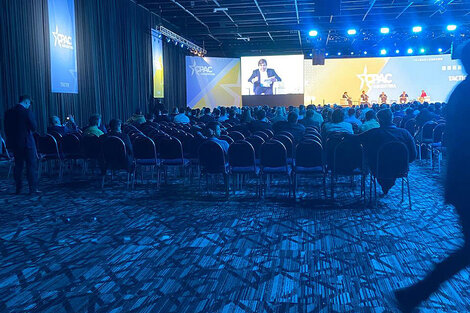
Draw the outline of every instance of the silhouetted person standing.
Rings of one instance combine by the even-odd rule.
[[[403,312],[410,312],[439,288],[441,284],[449,279],[470,264],[470,158],[470,123],[467,122],[470,115],[470,79],[467,75],[466,80],[459,84],[452,93],[448,101],[446,129],[448,164],[445,185],[445,199],[447,203],[454,205],[460,219],[465,242],[462,248],[456,251],[443,261],[435,266],[434,270],[421,281],[407,288],[396,291],[395,295],[400,307]],[[468,75],[470,71],[470,42],[467,42],[461,51],[461,61]]]
[[[35,142],[33,134],[36,130],[37,125],[33,115],[30,109],[32,102],[29,96],[21,96],[17,105],[5,112],[5,130],[7,147],[13,151],[15,163],[14,170],[14,177],[16,185],[16,194],[20,194],[22,189],[22,176],[24,164],[26,164],[26,170],[30,193],[38,193],[37,186],[37,154]]]

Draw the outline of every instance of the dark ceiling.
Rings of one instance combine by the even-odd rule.
[[[331,55],[341,51],[344,55],[353,53],[357,55],[367,49],[372,54],[383,48],[405,50],[405,47],[425,47],[430,50],[440,47],[446,51],[450,48],[452,41],[459,42],[470,36],[470,0],[320,0],[314,1],[298,0],[142,0],[136,1],[161,17],[163,24],[172,30],[206,49],[209,56],[239,56],[246,55],[302,53],[308,56],[314,48],[324,49]],[[459,25],[455,33],[448,33],[444,27],[450,23]],[[413,25],[421,25],[424,31],[418,35],[412,34],[411,29]],[[391,30],[387,36],[379,33],[380,26],[388,26]],[[348,36],[345,32],[350,28],[357,28],[357,36]],[[308,35],[310,29],[318,29],[319,35],[313,38]]]

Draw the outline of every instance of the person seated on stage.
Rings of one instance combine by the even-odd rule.
[[[369,96],[366,94],[365,90],[363,90],[360,97],[361,99],[361,105],[368,104]]]
[[[419,98],[419,102],[424,103],[426,99],[427,95],[427,94],[423,89]]]
[[[327,138],[330,134],[335,133],[341,133],[354,134],[352,124],[344,121],[344,113],[342,109],[338,108],[333,111],[331,119],[331,122],[327,122],[323,124],[322,130],[322,134],[323,138]]]
[[[267,61],[264,59],[260,59],[258,62],[258,69],[254,70],[252,74],[248,80],[248,82],[253,83],[253,90],[255,95],[273,95],[273,88],[274,82],[281,81],[281,78],[277,74],[274,69],[267,68]]]
[[[83,136],[94,136],[99,137],[103,135],[104,133],[99,127],[101,123],[101,116],[98,114],[93,114],[89,119],[89,124],[87,128],[83,131]]]
[[[277,133],[282,131],[286,131],[292,134],[295,142],[300,142],[302,139],[305,133],[305,127],[301,124],[298,123],[298,114],[294,111],[293,111],[288,114],[287,123],[286,121],[282,121],[278,122],[273,125],[273,130]]]
[[[376,114],[374,111],[370,110],[366,112],[365,118],[366,120],[359,128],[360,133],[362,133],[367,131],[371,129],[380,127],[380,125],[377,120],[376,118]]]
[[[376,175],[377,154],[379,149],[383,144],[394,141],[398,141],[404,143],[408,150],[410,163],[416,159],[416,149],[414,139],[407,130],[396,127],[393,123],[393,115],[391,109],[383,109],[376,114],[379,121],[380,127],[371,129],[357,136],[362,144],[363,142],[368,165],[372,173]],[[395,183],[395,178],[390,179],[382,179],[378,180],[384,194],[387,194],[388,192]]]
[[[207,123],[206,127],[203,132],[204,136],[206,136],[208,141],[209,140],[218,143],[222,148],[226,154],[228,153],[229,145],[227,141],[219,139],[221,135],[221,130],[220,123],[215,121],[214,121]]]
[[[135,112],[127,121],[127,123],[137,126],[146,122],[145,117],[142,111],[139,107]]]
[[[299,121],[299,123],[306,127],[311,127],[309,126],[317,127],[319,130],[323,122],[323,119],[321,115],[313,110],[314,109],[309,109],[306,111],[306,115],[305,118]]]
[[[362,124],[362,123],[356,116],[356,111],[354,108],[350,108],[349,110],[348,108],[348,116],[344,121],[352,124],[356,124],[359,128]]]
[[[272,126],[268,121],[266,117],[266,113],[263,109],[259,109],[256,113],[256,116],[257,120],[253,120],[253,121],[249,123],[249,131],[253,133],[257,131],[260,131],[268,129],[272,130]]]
[[[400,104],[404,104],[407,103],[408,99],[408,95],[404,90],[403,92],[400,96],[399,100]]]
[[[385,92],[382,92],[379,96],[380,103],[382,104],[386,104],[387,102],[387,94],[386,96]]]
[[[50,133],[57,133],[63,136],[70,133],[75,133],[77,132],[71,129],[66,126],[61,125],[61,124],[60,120],[58,116],[51,116],[49,120],[49,122],[50,126],[47,128],[47,132]]]
[[[352,104],[352,100],[350,96],[349,96],[347,92],[344,92],[343,96],[342,97],[344,100],[345,98],[349,106],[353,105]]]
[[[190,123],[190,119],[185,113],[184,108],[183,108],[180,110],[176,109],[176,114],[173,119],[173,122],[177,124],[188,124]]]

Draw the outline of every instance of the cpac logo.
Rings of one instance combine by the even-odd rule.
[[[195,75],[215,75],[215,72],[214,74],[213,70],[212,66],[209,66],[197,65],[195,60],[194,60],[192,65],[191,65],[188,67],[192,70],[191,75],[197,74]]]
[[[52,33],[55,39],[54,46],[58,46],[57,45],[61,48],[72,50],[73,50],[72,39],[72,37],[71,36],[67,36],[63,34],[59,33],[58,26],[56,26],[56,31]]]
[[[392,74],[388,73],[389,74],[368,74],[367,70],[367,66],[364,67],[364,71],[362,74],[358,74],[357,76],[361,81],[360,91],[361,89],[362,91],[365,85],[369,89],[376,87],[374,88],[393,88]]]

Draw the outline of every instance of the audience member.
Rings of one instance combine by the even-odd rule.
[[[325,138],[329,136],[330,134],[335,133],[342,133],[353,134],[353,131],[352,124],[347,122],[344,122],[344,114],[343,110],[338,108],[334,110],[331,116],[331,122],[327,122],[323,124],[322,133]]]
[[[362,133],[367,131],[371,129],[380,127],[380,125],[376,119],[376,115],[374,111],[370,110],[366,113],[365,117],[366,121],[359,127],[360,132]]]
[[[216,121],[215,120],[213,116],[211,116],[211,112],[210,108],[206,108],[203,110],[204,114],[204,115],[199,118],[199,122],[205,123],[206,124],[212,122]]]
[[[139,107],[135,112],[127,121],[127,123],[131,124],[136,126],[142,124],[146,121],[142,111]]]
[[[414,139],[407,130],[396,127],[393,123],[393,115],[391,109],[382,109],[376,114],[379,121],[380,127],[371,129],[363,133],[358,136],[364,146],[368,165],[372,173],[376,174],[377,153],[379,149],[383,144],[394,141],[398,141],[404,143],[408,149],[409,157],[409,162],[415,161],[416,155],[416,149]],[[387,194],[390,189],[395,183],[395,179],[379,179],[378,181],[382,188],[384,194]]]
[[[19,98],[19,103],[14,107],[5,112],[5,130],[7,147],[13,152],[14,160],[14,177],[16,188],[15,194],[20,194],[22,190],[22,177],[24,164],[26,164],[26,171],[30,194],[34,194],[39,192],[37,188],[37,153],[35,141],[33,135],[37,128],[37,124],[30,108],[32,102],[29,96],[24,95]]]
[[[221,130],[220,123],[214,121],[207,123],[204,133],[208,140],[218,143],[222,148],[226,154],[228,153],[229,145],[227,141],[219,139],[221,135]]]
[[[300,142],[302,139],[305,133],[305,126],[302,125],[298,123],[298,114],[293,111],[288,114],[288,117],[287,122],[281,121],[274,124],[273,128],[275,132],[287,131],[293,135],[296,142]]]
[[[63,136],[70,133],[74,133],[75,131],[71,129],[70,130],[67,126],[61,125],[60,118],[57,116],[51,116],[49,119],[49,126],[47,129],[47,133],[57,133]]]
[[[299,123],[306,127],[312,126],[320,129],[321,125],[323,122],[323,117],[313,109],[307,109],[305,116],[302,120],[299,121]]]
[[[179,111],[175,107],[177,113],[174,117],[173,119],[174,123],[181,124],[189,124],[190,122],[190,118],[185,114],[184,109],[183,109]]]
[[[272,129],[272,128],[271,124],[267,121],[266,116],[266,112],[263,110],[259,110],[256,112],[256,116],[257,120],[253,120],[253,121],[249,123],[249,131],[253,133],[257,131],[260,131],[268,129]]]
[[[87,128],[83,131],[83,136],[95,136],[99,137],[105,133],[103,131],[99,129],[99,127],[101,123],[101,116],[98,114],[93,114],[89,119],[89,124]]]
[[[350,124],[354,124],[358,126],[359,128],[362,124],[362,123],[356,116],[356,111],[354,108],[350,108],[348,111],[348,117],[343,121],[350,123]]]

